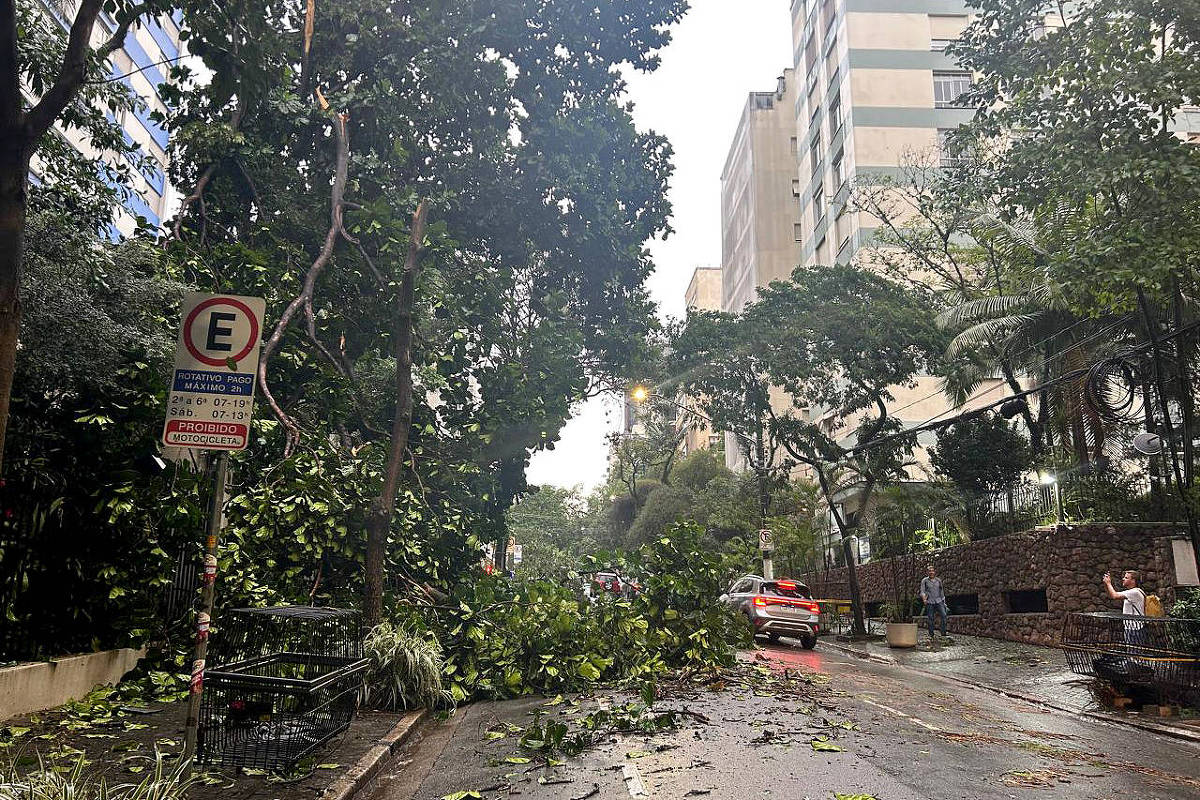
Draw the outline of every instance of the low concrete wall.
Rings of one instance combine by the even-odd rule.
[[[126,648],[83,655],[66,657],[48,662],[27,663],[0,669],[0,720],[60,706],[69,701],[83,697],[98,685],[118,683],[145,655],[146,651]]]
[[[1121,610],[1105,593],[1101,581],[1104,571],[1112,572],[1118,589],[1122,570],[1140,570],[1142,589],[1159,595],[1168,605],[1174,598],[1176,575],[1174,544],[1181,537],[1177,525],[1100,523],[1059,530],[1044,528],[965,544],[917,556],[906,584],[912,584],[908,593],[916,597],[926,564],[936,565],[948,596],[977,595],[979,613],[954,615],[950,620],[950,631],[1046,645],[1058,643],[1065,617],[1069,612]],[[864,604],[891,601],[893,568],[900,560],[888,559],[859,566],[858,573]],[[846,569],[840,568],[804,576],[817,597],[849,597]],[[1013,607],[1011,592],[1045,592],[1046,611],[1029,613]]]

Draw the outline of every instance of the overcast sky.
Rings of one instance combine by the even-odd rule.
[[[692,0],[692,9],[673,31],[673,43],[662,53],[662,66],[651,75],[631,74],[629,97],[635,104],[634,117],[638,127],[666,135],[673,145],[675,171],[670,188],[675,234],[650,246],[657,269],[648,284],[662,316],[681,316],[684,306],[683,295],[695,267],[720,266],[720,173],[749,91],[773,91],[778,76],[791,64],[790,12],[788,0]],[[620,399],[600,397],[581,406],[565,428],[555,450],[535,454],[527,474],[531,485],[582,486],[586,491],[603,481],[607,463],[606,434],[620,425]]]

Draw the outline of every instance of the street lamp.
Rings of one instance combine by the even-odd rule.
[[[1040,481],[1045,486],[1053,486],[1056,509],[1056,525],[1060,526],[1064,524],[1065,518],[1061,486],[1058,480],[1056,472],[1050,471],[1042,471],[1040,474]]]
[[[649,389],[643,385],[636,385],[631,391],[631,399],[636,402],[642,403],[649,399],[650,395]]]

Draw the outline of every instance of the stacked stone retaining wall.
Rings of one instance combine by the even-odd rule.
[[[947,595],[969,603],[972,595],[977,596],[978,612],[951,615],[950,631],[1045,645],[1058,644],[1065,617],[1069,612],[1119,610],[1121,606],[1107,597],[1102,584],[1103,573],[1111,572],[1118,587],[1123,570],[1139,570],[1144,591],[1158,594],[1167,605],[1174,600],[1175,569],[1171,541],[1183,535],[1175,525],[1098,523],[1056,530],[1045,528],[969,543],[924,554],[912,560],[886,559],[859,566],[858,575],[864,603],[870,608],[893,600],[895,577],[916,597],[918,584],[927,564],[934,564],[943,580]],[[849,598],[849,590],[845,567],[804,576],[817,598]],[[1045,594],[1045,611],[1021,612],[1022,602],[1039,602],[1042,590]]]

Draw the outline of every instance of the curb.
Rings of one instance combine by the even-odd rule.
[[[821,645],[861,659],[897,667],[929,677],[954,682],[980,690],[987,691],[1065,713],[1108,723],[1127,726],[1193,743],[1200,743],[1200,732],[1134,718],[1115,717],[1097,712],[1074,709],[1025,694],[975,681],[953,674],[939,673],[900,663],[896,659],[866,652],[823,640]]]
[[[406,742],[418,725],[426,717],[427,711],[423,709],[406,713],[388,733],[384,736],[344,775],[324,790],[319,800],[349,800],[378,774],[387,759]]]

